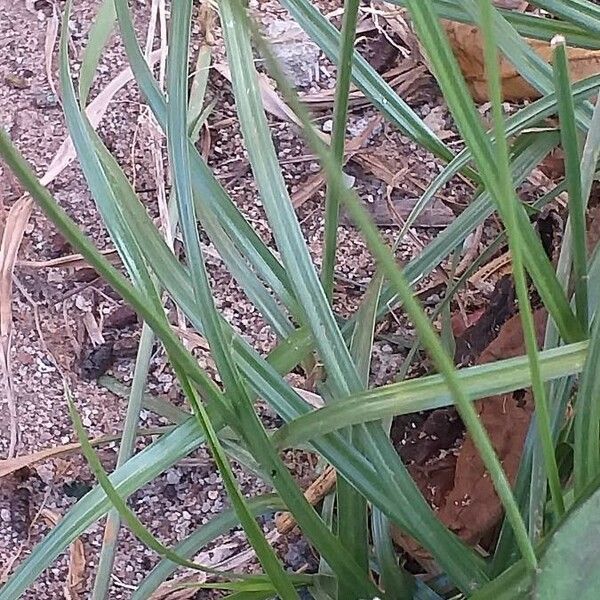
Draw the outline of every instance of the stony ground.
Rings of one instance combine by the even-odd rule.
[[[86,358],[102,362],[97,347],[118,342],[129,349],[139,337],[139,326],[129,318],[107,286],[87,272],[36,265],[71,253],[45,217],[34,207],[20,246],[11,303],[12,337],[9,351],[11,394],[4,390],[0,428],[0,452],[7,458],[10,447],[10,397],[16,409],[19,438],[15,453],[20,456],[75,440],[66,410],[60,371],[67,373],[85,425],[92,437],[119,431],[124,415],[124,401],[97,382]],[[52,32],[56,22],[51,2],[0,0],[0,123],[42,177],[67,135],[59,101],[56,50]],[[363,140],[347,171],[387,237],[394,237],[398,211],[404,215],[441,165],[380,119],[372,109],[359,105],[352,106],[349,128],[354,139]],[[80,455],[73,454],[29,467],[0,480],[0,583],[59,519],[94,483]],[[166,543],[178,542],[226,505],[222,484],[208,455],[201,450],[139,491],[130,500],[137,515]],[[211,70],[207,95],[215,104],[199,143],[215,173],[264,240],[271,240],[267,221],[258,199],[242,144],[230,84],[216,68]],[[131,179],[152,216],[157,216],[157,172],[149,141],[153,131],[147,111],[132,83],[116,94],[98,130]],[[330,131],[335,70],[329,62],[295,30],[284,10],[275,2],[251,2],[251,8],[260,19],[299,88],[315,106],[316,120],[325,132]],[[437,90],[425,69],[402,80],[404,58],[394,44],[402,43],[393,30],[364,12],[362,49],[383,74],[398,70],[403,97],[451,144],[456,141]],[[320,263],[323,217],[323,190],[301,197],[320,170],[292,125],[271,116],[272,131],[287,183],[298,208],[299,217],[316,263]],[[275,337],[217,259],[210,261],[210,270],[220,309],[229,321],[262,352],[270,350]],[[349,314],[356,308],[374,267],[357,232],[347,223],[341,228],[336,303],[341,314]],[[70,590],[67,583],[68,557],[63,555],[37,582],[26,598],[86,597],[93,581],[103,526],[97,522],[81,538],[84,555],[77,570],[83,581]],[[48,187],[59,202],[102,249],[111,247],[76,162],[62,171]],[[126,531],[121,531],[110,598],[126,598],[157,559]],[[466,203],[465,186],[459,183],[446,190],[445,199],[399,251],[401,261],[410,257]],[[73,68],[75,74],[98,1],[76,1],[71,26]],[[181,405],[180,395],[161,351],[156,348],[147,390]],[[375,348],[374,383],[382,383],[393,378],[406,348],[382,339]],[[123,50],[116,35],[105,51],[91,97],[95,97],[126,65]],[[292,538],[279,546],[288,565],[296,569],[314,566],[315,557],[301,541]],[[20,196],[20,190],[5,168],[0,165],[0,193],[5,215]],[[313,479],[316,465],[307,454],[289,454],[289,461],[304,486]],[[123,351],[110,366],[109,374],[126,385],[132,378],[133,358]],[[242,535],[234,531],[214,560],[239,556],[246,547]],[[141,40],[147,31],[150,2],[133,1]],[[263,491],[265,486],[239,468],[240,484],[249,495]],[[114,468],[117,446],[107,445],[99,452],[107,469]],[[214,63],[225,62],[219,30],[214,26]],[[142,417],[144,427],[166,425],[166,421],[145,410]],[[400,315],[380,332],[405,335]],[[337,22],[339,2],[321,2],[319,6]],[[195,51],[202,40],[199,18],[194,26]],[[264,528],[273,529],[272,520],[266,520]],[[387,39],[376,27],[386,27]],[[397,208],[390,212],[388,198]],[[157,145],[164,155],[164,141]]]

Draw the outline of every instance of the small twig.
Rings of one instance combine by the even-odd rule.
[[[328,466],[314,482],[308,487],[304,493],[306,500],[313,506],[317,505],[334,487],[336,483],[336,471],[332,466]],[[282,534],[290,533],[294,529],[297,524],[293,515],[287,511],[278,515],[275,520],[277,531]]]

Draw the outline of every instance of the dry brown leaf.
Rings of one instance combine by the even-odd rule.
[[[479,269],[469,278],[468,283],[479,289],[482,284],[486,282],[493,275],[502,277],[510,273],[512,268],[511,263],[510,252],[506,252],[487,263]]]
[[[81,539],[77,538],[70,544],[69,557],[69,564],[67,580],[64,588],[65,598],[68,600],[75,600],[80,597],[85,579],[85,574],[86,560],[84,548]],[[60,515],[46,508],[44,508],[39,512],[46,522],[52,527],[56,526],[61,519]]]
[[[441,521],[468,543],[477,544],[498,524],[502,515],[502,506],[490,477],[471,438],[468,434],[458,455],[454,477],[454,485],[439,512]],[[500,395],[476,402],[476,409],[500,460],[509,481],[513,485],[517,474],[523,447],[534,407],[530,389]],[[476,364],[482,364],[523,355],[525,351],[520,316],[516,315],[507,322],[497,337],[482,354]],[[542,346],[547,316],[542,308],[534,313],[535,327],[539,345]]]
[[[259,74],[259,86],[261,97],[265,110],[274,116],[282,120],[300,125],[300,123],[291,108],[282,100],[274,89],[267,78],[264,74]],[[222,63],[218,63],[213,65],[217,72],[231,83],[231,74],[228,66]]]
[[[80,443],[71,443],[25,455],[23,455],[10,459],[0,460],[0,479],[15,472],[27,467],[31,467],[36,464],[45,460],[74,452],[80,449]]]
[[[56,7],[53,3],[52,8],[52,16],[48,19],[48,23],[46,32],[44,48],[45,58],[45,69],[47,81],[52,92],[55,96],[58,96],[52,74],[52,63],[53,53],[58,33],[59,20]]]
[[[489,100],[487,79],[485,73],[483,55],[483,42],[481,34],[477,26],[450,21],[444,21],[444,26],[463,74],[474,98],[478,102],[485,102]],[[532,100],[540,97],[540,93],[522,78],[506,57],[501,57],[501,73],[503,97],[507,101],[520,101],[528,99]],[[576,82],[588,77],[600,73],[600,51],[569,47],[567,49],[572,82]],[[530,45],[545,62],[552,63],[552,49],[548,42],[536,40],[527,40]]]
[[[22,469],[32,467],[37,464],[46,460],[66,455],[79,451],[82,446],[78,443],[70,443],[46,449],[29,454],[19,456],[9,459],[0,460],[0,479],[18,471]],[[120,435],[107,435],[89,440],[93,447],[112,442],[120,439]]]
[[[485,540],[499,522],[502,515],[502,506],[477,450],[468,434],[458,451],[443,453],[439,458],[429,458],[409,466],[409,470],[422,493],[431,505],[438,510],[438,516],[442,522],[468,543],[475,545]],[[518,469],[523,446],[534,407],[530,389],[496,396],[476,402],[477,411],[499,457],[510,482],[514,482]],[[506,321],[495,339],[483,350],[475,364],[484,364],[521,355],[525,353],[520,317],[518,313]],[[392,531],[394,540],[429,571],[434,573],[437,568],[430,555],[413,540],[394,527]],[[539,345],[542,345],[547,315],[543,308],[534,312],[534,321]]]
[[[18,441],[18,424],[17,409],[14,396],[10,364],[10,351],[12,335],[12,289],[14,268],[19,248],[31,213],[32,201],[28,196],[22,196],[11,208],[5,220],[0,251],[0,368],[3,379],[6,400],[8,405],[10,426],[10,438],[7,458],[12,458],[15,454]]]
[[[291,196],[292,203],[294,208],[298,208],[313,197],[325,184],[326,180],[325,172],[322,170],[308,177],[301,185]]]

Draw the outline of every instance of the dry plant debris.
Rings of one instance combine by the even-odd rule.
[[[444,27],[465,78],[473,96],[477,102],[488,102],[488,86],[484,68],[483,51],[483,41],[478,26],[450,21],[444,21]],[[507,59],[501,57],[501,75],[503,96],[506,101],[534,100],[540,97],[540,93],[522,78]],[[600,73],[600,51],[571,47],[567,49],[572,81],[576,82],[596,74]],[[548,42],[536,40],[528,40],[529,44],[544,61],[551,63],[552,49]],[[524,12],[530,3],[517,0],[496,0],[495,4],[499,7]]]

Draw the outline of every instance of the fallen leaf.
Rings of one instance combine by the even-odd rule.
[[[32,209],[32,199],[28,196],[21,196],[12,206],[4,223],[0,253],[0,369],[4,384],[5,396],[7,400],[9,412],[10,437],[8,452],[8,458],[12,458],[15,454],[19,435],[16,401],[14,396],[10,362],[10,353],[12,338],[12,294],[14,269],[18,252]]]
[[[468,543],[477,544],[499,523],[502,515],[502,506],[489,475],[471,438],[468,434],[458,454],[454,476],[454,485],[438,514],[441,521]],[[517,473],[524,443],[534,408],[531,390],[527,389],[497,396],[475,402],[478,415],[488,434],[510,483],[514,483]],[[476,364],[482,364],[523,355],[525,351],[520,316],[515,314],[502,328],[498,336],[482,353]],[[538,309],[534,314],[535,328],[539,346],[542,347],[547,315],[544,309]]]
[[[478,102],[485,102],[489,100],[488,93],[488,85],[484,67],[483,50],[483,40],[479,29],[476,25],[447,21],[443,21],[445,29],[464,76],[474,98]],[[518,72],[503,55],[501,59],[500,69],[503,96],[505,101],[514,101],[533,100],[538,98],[542,95],[521,77]],[[570,67],[571,81],[576,82],[600,72],[600,51],[568,47],[567,52]],[[552,50],[548,41],[526,40],[536,53],[547,63],[552,63]]]

